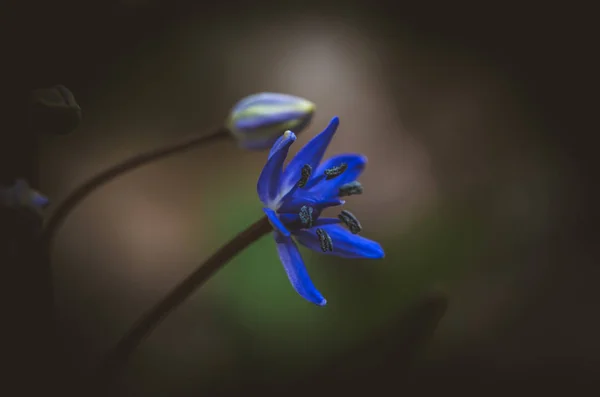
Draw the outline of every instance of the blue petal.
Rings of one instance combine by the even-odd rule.
[[[311,115],[307,116],[298,123],[293,126],[293,131],[296,135],[306,128],[311,121],[312,117],[312,113]],[[274,139],[275,142],[272,147],[270,151],[269,157],[276,151],[281,141],[282,141],[286,131],[278,138],[276,140]],[[292,127],[287,126],[290,128]]]
[[[278,217],[283,224],[286,225],[294,224],[297,225],[301,224],[301,222],[299,214],[293,213],[281,213]],[[320,217],[312,222],[314,226],[319,226],[331,224],[338,224],[342,221],[338,218],[330,218]]]
[[[290,224],[298,222],[300,219],[299,214],[291,213],[282,213],[280,214],[279,215],[279,219],[285,224]]]
[[[268,208],[263,208],[263,210],[272,226],[283,235],[286,237],[290,237],[290,233],[274,211]]]
[[[348,153],[346,154],[342,154],[331,157],[321,163],[318,168],[315,174],[324,174],[324,171],[329,168],[340,165],[341,163],[345,163],[349,166],[344,173],[337,177],[332,179],[333,180],[345,177],[347,179],[346,183],[355,180],[363,171],[367,162],[366,156],[354,153]]]
[[[288,193],[298,181],[301,175],[301,170],[304,165],[309,164],[314,171],[321,161],[328,146],[339,125],[339,117],[334,117],[324,131],[317,135],[302,148],[290,162],[284,171],[281,184],[283,193]]]
[[[326,300],[315,287],[310,279],[299,251],[292,238],[283,236],[280,232],[274,231],[274,237],[277,245],[277,249],[282,263],[290,281],[295,290],[305,299],[317,305],[322,306],[326,305]]]
[[[338,218],[333,218],[321,217],[315,221],[314,222],[314,227],[321,227],[321,226],[337,224],[341,223],[341,220]]]
[[[288,131],[282,136],[282,140],[276,142],[274,146],[277,146],[277,148],[268,159],[262,171],[257,184],[257,192],[261,201],[268,206],[274,201],[277,196],[279,189],[279,184],[281,177],[283,163],[287,155],[290,146],[296,139],[294,132]]]
[[[314,174],[314,178],[304,187],[309,189],[309,194],[321,197],[328,197],[337,196],[340,187],[345,184],[356,181],[365,168],[367,161],[365,156],[357,154],[344,154],[332,157],[325,161],[320,165]],[[325,170],[342,164],[346,163],[348,167],[342,174],[334,178],[327,180],[323,177]]]
[[[272,147],[270,150],[269,154],[269,158],[271,158],[273,154],[278,152],[287,141],[286,135],[284,132],[282,135],[277,138],[274,142]]]
[[[359,258],[378,259],[382,258],[386,255],[379,243],[353,234],[343,227],[339,225],[328,225],[320,227],[327,232],[331,238],[333,243],[333,251],[329,252],[323,252],[321,248],[321,244],[316,234],[316,226],[310,229],[300,230],[294,233],[298,241],[303,245],[313,250],[324,254],[328,254],[346,258]]]
[[[312,197],[300,196],[296,195],[289,199],[283,201],[277,212],[284,213],[298,213],[303,206],[308,206],[320,211],[328,207],[343,205],[346,201],[336,198],[322,200],[316,197]]]

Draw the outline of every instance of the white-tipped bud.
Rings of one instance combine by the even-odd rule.
[[[297,135],[309,124],[315,111],[315,104],[305,99],[291,95],[276,93],[259,93],[244,98],[233,107],[227,120],[226,126],[237,140],[242,148],[253,150],[269,150],[276,140],[289,129]]]

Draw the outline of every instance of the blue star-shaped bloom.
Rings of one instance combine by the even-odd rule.
[[[339,119],[335,116],[325,130],[315,137],[302,148],[283,170],[283,164],[287,156],[289,148],[296,139],[295,133],[286,131],[274,144],[257,183],[257,191],[260,199],[265,206],[264,211],[274,229],[274,236],[280,258],[292,285],[299,294],[310,302],[322,306],[326,304],[326,300],[315,287],[310,279],[297,246],[292,236],[301,244],[315,251],[347,258],[365,258],[376,259],[384,257],[384,251],[378,243],[356,235],[362,229],[359,221],[349,211],[342,211],[337,218],[319,218],[324,208],[345,204],[339,197],[362,193],[362,187],[357,179],[366,165],[366,157],[358,154],[345,154],[335,156],[321,163],[324,154],[339,125]]]

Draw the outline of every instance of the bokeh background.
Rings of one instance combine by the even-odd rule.
[[[342,123],[328,154],[362,152],[370,159],[362,181],[366,194],[349,198],[346,205],[363,222],[364,235],[381,242],[387,253],[382,261],[338,260],[303,251],[311,277],[330,303],[324,308],[314,307],[295,294],[280,264],[272,240],[266,237],[245,251],[159,326],[137,351],[123,376],[119,392],[126,396],[261,395],[347,395],[402,391],[413,385],[423,392],[437,386],[513,385],[524,381],[546,386],[561,379],[581,386],[600,371],[595,283],[599,274],[592,255],[596,236],[587,207],[592,187],[586,178],[591,166],[582,153],[592,153],[585,136],[576,135],[578,120],[562,118],[578,98],[569,94],[582,75],[560,67],[577,61],[578,40],[554,31],[557,12],[508,6],[430,8],[391,3],[272,3],[192,5],[183,1],[130,1],[37,4],[19,31],[32,33],[28,46],[15,45],[26,62],[18,70],[31,88],[59,83],[71,88],[84,111],[83,123],[71,136],[40,136],[40,186],[56,203],[96,172],[137,153],[196,134],[211,133],[238,99],[259,91],[284,92],[308,98],[317,104],[316,116],[291,151],[296,151],[338,114]],[[59,332],[74,383],[91,374],[102,356],[141,314],[227,240],[263,215],[254,188],[267,154],[242,152],[231,142],[219,142],[156,163],[119,178],[85,200],[61,229],[52,258]]]

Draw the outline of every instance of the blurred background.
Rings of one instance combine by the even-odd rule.
[[[10,17],[5,82],[11,93],[62,83],[73,91],[84,112],[82,124],[70,136],[39,136],[39,188],[56,203],[93,174],[131,155],[197,134],[209,133],[222,123],[232,105],[246,95],[262,91],[283,92],[307,98],[317,104],[316,116],[291,150],[295,152],[338,114],[342,122],[328,153],[361,152],[370,159],[362,180],[366,194],[349,198],[345,206],[360,218],[365,236],[381,242],[387,257],[382,261],[340,260],[302,251],[312,280],[329,301],[324,309],[309,304],[293,291],[281,266],[272,239],[265,237],[241,254],[158,327],[135,353],[114,396],[285,395],[348,395],[406,391],[410,386],[422,394],[437,389],[513,390],[524,383],[550,387],[591,385],[600,372],[597,309],[596,227],[592,227],[594,186],[590,127],[582,123],[589,103],[575,90],[585,86],[587,25],[566,11],[506,4],[439,8],[388,2],[221,3],[204,5],[178,1],[61,1],[35,4],[15,3],[4,15]],[[143,167],[104,186],[74,211],[60,231],[52,258],[60,343],[69,363],[64,372],[76,383],[90,375],[103,355],[140,315],[226,241],[263,215],[254,187],[267,153],[241,152],[233,142],[220,142]]]

